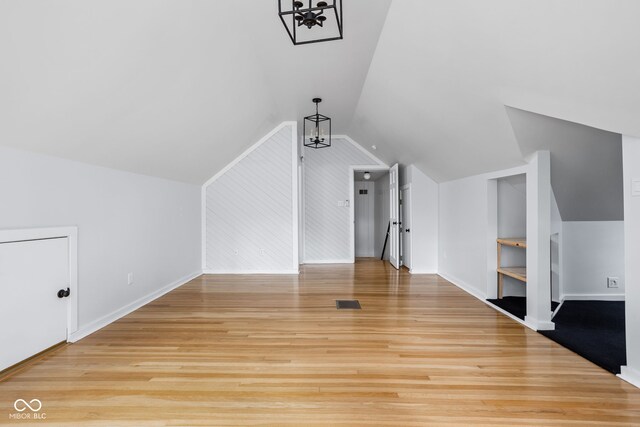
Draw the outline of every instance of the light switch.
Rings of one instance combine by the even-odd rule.
[[[636,197],[640,196],[640,179],[633,179],[632,182],[632,188],[631,190],[632,196]]]

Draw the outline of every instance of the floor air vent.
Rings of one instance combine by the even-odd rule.
[[[362,309],[358,300],[336,300],[336,308],[339,309],[353,309],[357,310]]]

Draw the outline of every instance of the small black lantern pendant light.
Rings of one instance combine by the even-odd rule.
[[[318,113],[318,104],[323,100],[320,98],[314,98],[313,101],[316,105],[316,114],[304,118],[303,129],[304,146],[314,148],[323,148],[331,146],[331,119],[328,117]]]

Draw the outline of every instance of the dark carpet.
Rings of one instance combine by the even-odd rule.
[[[498,307],[523,320],[524,320],[526,313],[526,297],[506,296],[501,299],[488,299],[487,301],[494,305]],[[556,311],[555,310],[560,303],[554,301],[552,304],[552,311]]]
[[[606,370],[615,374],[620,373],[620,367],[626,364],[625,317],[625,307],[623,301],[566,301],[553,319],[556,331],[540,331],[541,334],[569,349]]]

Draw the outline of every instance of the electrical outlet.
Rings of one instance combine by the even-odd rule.
[[[131,273],[128,273],[127,277],[127,281],[128,285],[132,285],[134,283],[134,279],[132,271]]]
[[[607,288],[619,288],[619,278],[617,277],[608,277],[607,280]]]

